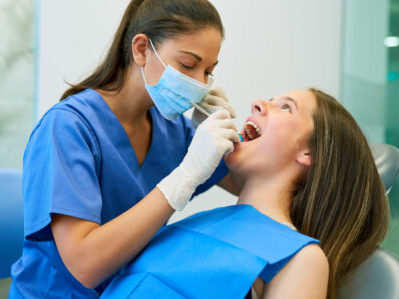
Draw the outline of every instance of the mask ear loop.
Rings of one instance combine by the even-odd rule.
[[[155,54],[165,68],[167,68],[167,66],[163,61],[157,52],[155,48],[151,39],[149,37],[149,41],[152,48]],[[140,69],[142,76],[144,80],[144,82],[147,86],[147,81],[145,77],[143,67],[140,67]]]
[[[163,65],[166,69],[167,67],[167,66],[163,61],[156,50],[151,39],[149,39],[151,46],[153,50],[157,57]]]
[[[144,67],[140,66],[140,72],[141,70],[142,77],[144,81],[145,85],[147,85],[147,81],[145,77],[143,68]]]

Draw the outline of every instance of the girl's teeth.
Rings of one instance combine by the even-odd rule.
[[[246,132],[248,136],[251,140],[255,139],[261,135],[260,133],[260,129],[256,126],[256,124],[251,121],[247,121],[249,122],[246,122],[244,127]],[[255,136],[252,132],[251,127],[255,130],[257,134],[254,134],[258,136]]]
[[[245,124],[248,125],[252,125],[254,127],[258,134],[260,134],[260,130],[259,129],[256,125],[256,124],[251,121],[249,121]]]
[[[255,123],[251,121],[249,121],[245,123],[247,124],[245,125],[250,125],[254,127],[256,130],[257,131],[259,131],[259,129],[257,125],[255,125]]]
[[[246,131],[250,139],[252,140],[254,137],[253,137],[251,132],[249,128],[248,130],[248,127],[246,127]]]

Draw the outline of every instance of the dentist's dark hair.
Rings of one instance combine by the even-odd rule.
[[[316,107],[313,113],[314,129],[313,133],[309,140],[309,146],[312,163],[297,187],[291,206],[291,216],[294,224],[300,232],[320,240],[320,245],[328,258],[330,271],[329,276],[328,298],[336,298],[337,287],[348,275],[355,268],[367,259],[377,248],[382,241],[387,231],[389,222],[389,205],[381,179],[379,175],[367,140],[351,114],[334,98],[319,90],[313,88],[309,89],[316,99]]]
[[[92,74],[82,81],[73,85],[62,95],[61,100],[89,88],[119,92],[124,84],[126,72],[131,64],[134,62],[131,48],[131,44],[134,36],[140,33],[144,34],[152,40],[156,49],[163,40],[175,37],[182,34],[192,33],[209,27],[216,28],[224,37],[224,29],[219,14],[213,5],[208,0],[132,0],[125,11],[124,15],[107,54],[102,62]]]

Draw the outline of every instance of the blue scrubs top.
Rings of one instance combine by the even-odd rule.
[[[97,298],[105,287],[106,281],[95,290],[86,288],[71,275],[63,263],[57,249],[49,226],[52,213],[63,214],[95,222],[101,225],[113,219],[133,206],[146,196],[157,184],[163,178],[179,165],[186,153],[195,131],[186,117],[182,115],[173,120],[164,119],[155,106],[150,109],[152,124],[152,134],[150,148],[142,165],[138,164],[134,150],[126,133],[120,122],[104,100],[96,91],[89,89],[70,97],[52,107],[42,118],[33,130],[24,155],[23,184],[24,206],[24,233],[25,237],[22,257],[12,267],[12,284],[9,298]],[[209,180],[197,188],[195,195],[203,192],[221,180],[229,171],[222,160],[215,172]]]
[[[263,214],[250,205],[237,205],[224,207],[198,213],[183,220],[164,227],[151,241],[141,254],[121,271],[108,286],[100,298],[104,299],[118,298],[122,299],[129,298],[166,298],[170,299],[197,298],[217,299],[222,298],[244,298],[250,289],[256,278],[260,276],[268,284],[278,272],[306,245],[318,243],[318,240],[302,234],[278,222]]]

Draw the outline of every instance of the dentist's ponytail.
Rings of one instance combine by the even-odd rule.
[[[216,28],[223,37],[224,33],[223,26],[219,15],[214,6],[207,0],[132,0],[125,11],[121,22],[106,56],[103,61],[92,74],[82,81],[70,87],[62,96],[61,100],[88,88],[119,92],[124,85],[126,72],[133,62],[133,58],[131,44],[134,36],[140,33],[147,35],[154,43],[155,47],[165,39],[175,37],[180,34],[195,32],[208,27]]]

